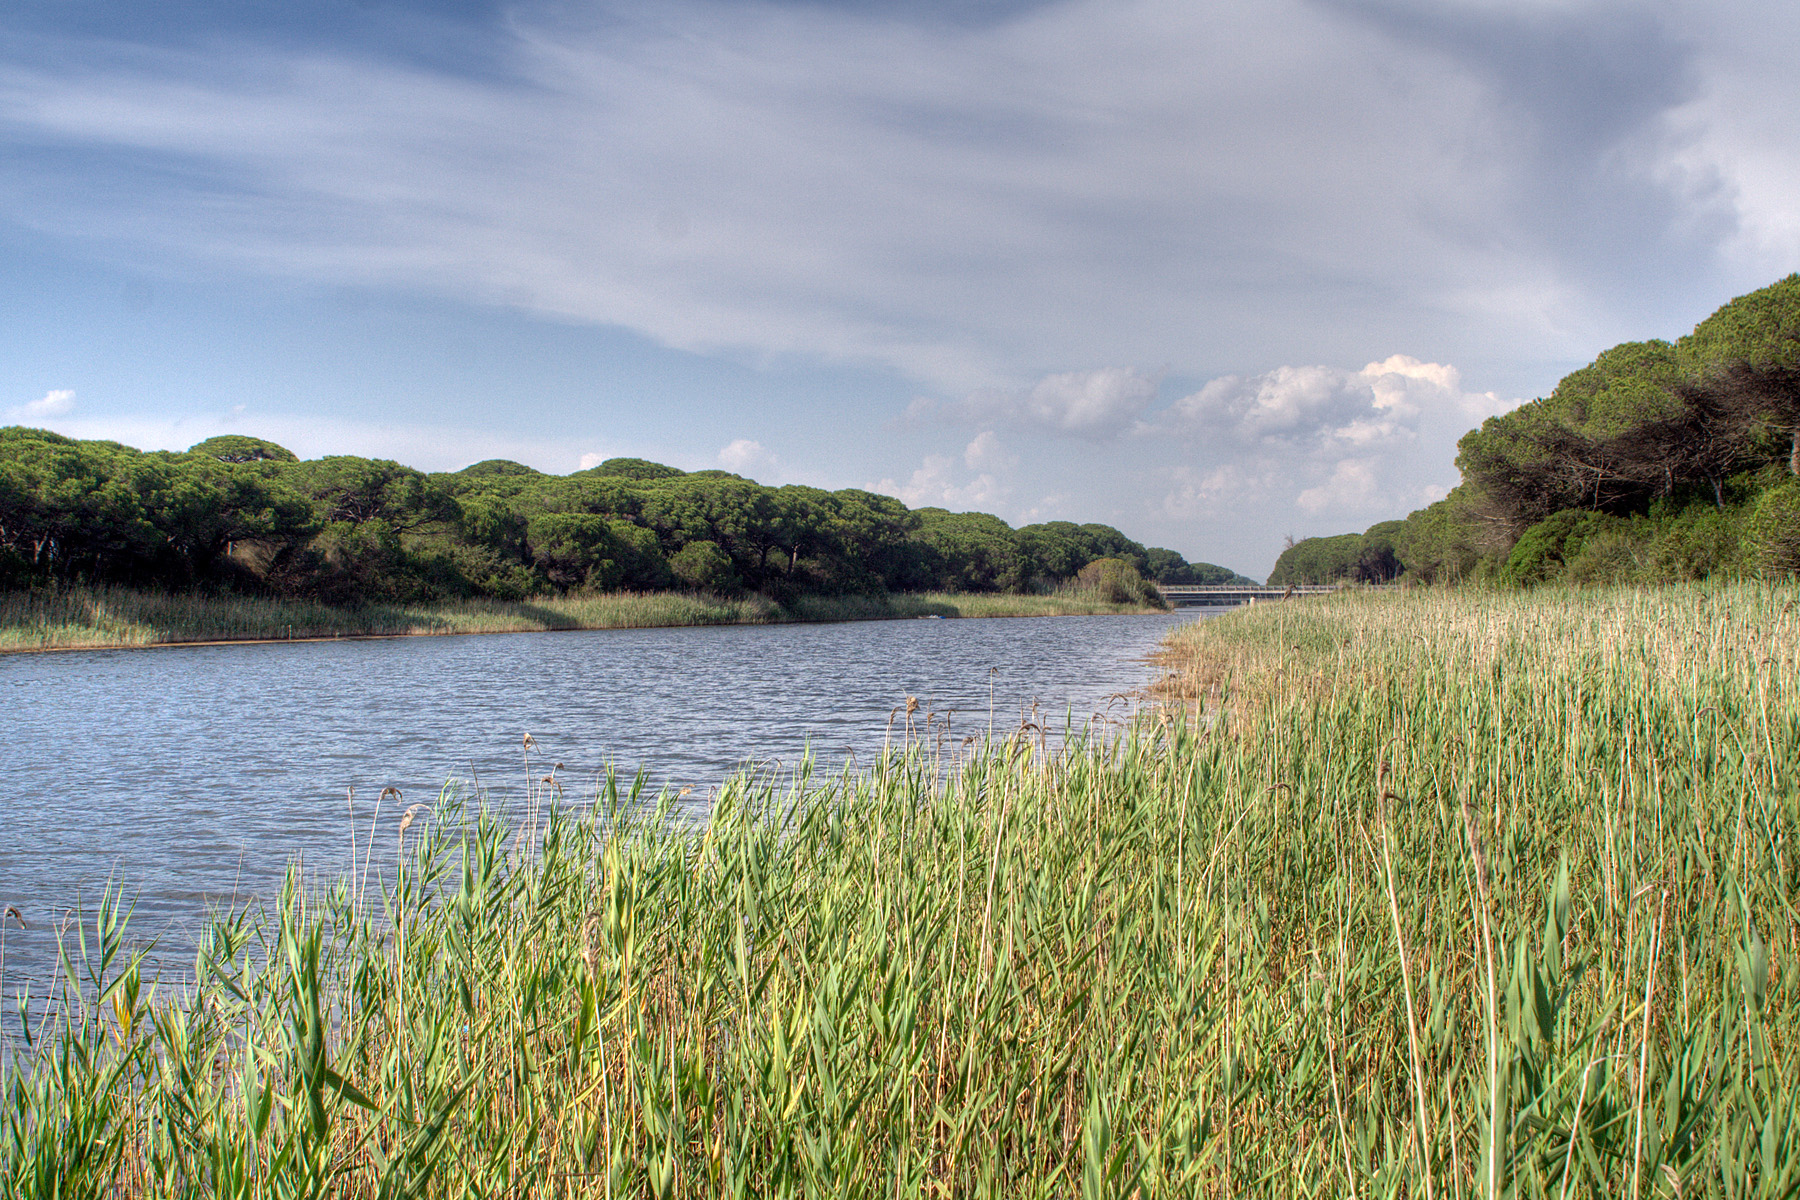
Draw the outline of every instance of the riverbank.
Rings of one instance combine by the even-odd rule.
[[[693,626],[727,624],[951,617],[1082,615],[1157,611],[1140,606],[1114,604],[1072,590],[1042,595],[924,593],[883,596],[803,597],[785,608],[761,596],[730,598],[684,593],[622,593],[556,596],[516,602],[473,600],[418,604],[374,604],[353,608],[257,597],[177,595],[108,587],[0,593],[0,652],[134,647],[202,643]]]
[[[1800,612],[1800,587],[1740,585],[1639,591],[1349,594],[1245,609],[1171,634],[1165,683],[1179,699],[1114,740],[1046,754],[1036,727],[962,753],[929,736],[870,771],[776,788],[729,782],[703,826],[642,812],[612,791],[521,827],[471,826],[452,804],[388,813],[363,842],[382,874],[299,886],[268,914],[222,917],[203,943],[197,992],[150,995],[119,958],[37,1034],[42,1066],[0,1087],[0,1194],[158,1196],[182,1194],[483,1195],[1683,1196],[1792,1195],[1800,1176]],[[120,940],[103,918],[94,963]]]

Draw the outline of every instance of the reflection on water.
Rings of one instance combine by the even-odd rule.
[[[899,621],[826,625],[750,626],[105,651],[0,657],[0,699],[8,728],[0,747],[4,837],[0,839],[0,906],[17,905],[30,927],[6,932],[5,991],[29,975],[41,982],[54,957],[54,928],[73,905],[91,904],[110,880],[138,900],[134,927],[163,934],[170,961],[186,958],[182,935],[211,903],[270,895],[297,856],[315,876],[335,876],[350,862],[347,792],[354,788],[363,829],[383,788],[399,788],[405,803],[434,798],[448,780],[474,781],[497,797],[525,790],[524,733],[533,734],[536,772],[557,761],[570,798],[590,796],[605,766],[647,771],[654,785],[694,789],[686,803],[703,805],[711,787],[744,762],[789,768],[809,749],[828,768],[879,754],[894,710],[912,695],[953,738],[1012,728],[1033,704],[1059,724],[1066,712],[1079,726],[1149,680],[1145,658],[1167,628],[1191,615]],[[381,837],[390,837],[403,807],[389,798]]]

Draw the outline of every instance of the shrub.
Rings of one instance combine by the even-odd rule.
[[[1757,570],[1767,576],[1780,576],[1800,573],[1800,480],[1790,480],[1770,489],[1762,495],[1750,512],[1745,533],[1748,555]]]
[[[697,540],[688,543],[670,559],[669,566],[677,580],[688,589],[728,595],[738,590],[739,584],[731,559],[717,543],[709,540]]]
[[[1105,557],[1091,561],[1078,572],[1074,581],[1075,589],[1092,593],[1096,598],[1109,603],[1122,604],[1144,604],[1164,608],[1165,603],[1156,587],[1142,576],[1135,566],[1120,558]]]
[[[1500,582],[1512,586],[1528,586],[1553,580],[1562,575],[1568,562],[1580,556],[1586,542],[1614,522],[1603,514],[1577,509],[1568,509],[1557,512],[1528,528],[1515,544],[1500,570]]]

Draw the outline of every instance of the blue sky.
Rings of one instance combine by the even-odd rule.
[[[978,0],[599,3],[305,0],[148,7],[103,0],[13,0],[0,13],[0,419],[171,449],[229,430],[267,435],[305,455],[362,452],[441,470],[500,455],[561,472],[617,454],[735,470],[765,482],[875,487],[920,505],[1113,523],[1138,539],[1261,575],[1289,536],[1341,532],[1407,513],[1453,485],[1455,438],[1621,340],[1679,336],[1723,301],[1800,268],[1799,15],[1791,4],[1545,0]]]

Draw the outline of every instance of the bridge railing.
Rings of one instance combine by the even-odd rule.
[[[1266,586],[1258,585],[1158,585],[1159,591],[1166,600],[1177,605],[1226,605],[1251,603],[1259,600],[1284,599],[1289,597],[1332,593],[1342,589],[1346,584],[1323,585]]]
[[[1344,584],[1275,586],[1255,585],[1165,585],[1157,584],[1158,589],[1165,594],[1272,594],[1276,595],[1291,594],[1318,594],[1335,592],[1349,586]]]

